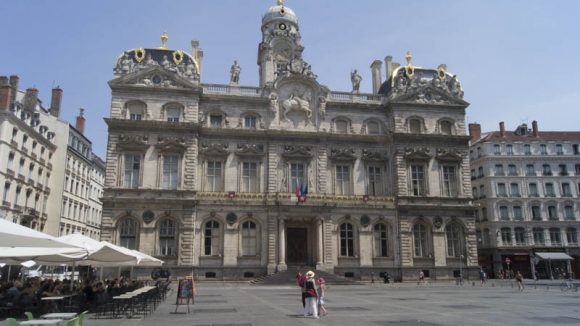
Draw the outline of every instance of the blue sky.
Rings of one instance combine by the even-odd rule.
[[[496,0],[418,1],[364,0],[286,0],[285,4],[298,14],[305,60],[310,63],[320,82],[335,90],[350,90],[350,71],[357,68],[362,75],[361,92],[371,92],[370,64],[389,55],[402,63],[407,49],[412,52],[414,65],[433,68],[443,63],[462,81],[466,101],[472,103],[467,112],[468,122],[481,122],[483,130],[498,130],[498,121],[505,121],[509,130],[524,121],[538,120],[540,130],[580,130],[580,18],[580,1]],[[160,46],[160,34],[166,30],[169,36],[168,48],[190,51],[190,39],[198,39],[204,52],[202,83],[228,83],[231,62],[237,59],[242,68],[241,84],[253,86],[258,84],[257,47],[261,39],[261,16],[276,0],[211,0],[133,1],[111,0],[89,1],[67,0],[2,0],[2,21],[3,31],[0,44],[0,75],[18,74],[21,78],[21,88],[38,87],[41,99],[48,105],[51,87],[58,85],[64,90],[62,118],[72,122],[80,107],[85,107],[87,121],[86,134],[93,141],[94,151],[104,158],[107,140],[104,119],[110,113],[110,90],[107,83],[112,77],[112,69],[117,56],[127,49]]]

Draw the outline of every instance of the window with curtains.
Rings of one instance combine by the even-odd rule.
[[[159,256],[173,256],[177,255],[176,248],[176,226],[174,221],[170,219],[165,219],[160,223],[159,230]]]
[[[140,154],[125,154],[124,171],[124,187],[128,188],[132,188],[134,189],[139,187],[140,183],[140,174],[141,170],[142,158]]]
[[[179,175],[178,171],[179,161],[179,155],[163,155],[163,189],[170,189],[174,190],[178,188],[178,179]]]
[[[138,230],[136,221],[130,218],[126,218],[120,222],[119,228],[120,242],[120,246],[130,249],[137,249],[137,234]]]
[[[544,245],[545,242],[544,237],[544,229],[542,228],[533,228],[532,233],[533,231],[533,234],[534,244],[539,245]]]
[[[251,221],[245,221],[242,225],[242,256],[257,256],[257,226],[255,222]]]
[[[456,166],[452,165],[442,165],[442,178],[443,184],[442,182],[443,191],[442,195],[446,197],[454,197],[458,196],[458,185],[457,170]]]
[[[206,222],[204,228],[204,255],[209,256],[216,256],[220,254],[220,225],[216,220],[211,220]]]
[[[384,195],[383,184],[383,179],[382,168],[378,166],[373,166],[371,165],[367,167],[367,177],[368,181],[367,188],[367,194],[371,196],[377,196]]]
[[[376,257],[388,257],[388,229],[386,225],[382,223],[377,223],[374,227],[375,254]]]
[[[303,163],[290,163],[290,180],[289,185],[290,187],[289,192],[293,192],[302,185],[306,185],[306,175],[305,164]]]
[[[418,164],[414,163],[410,165],[410,169],[411,195],[416,196],[425,196],[427,192],[426,185],[425,166],[422,164]]]
[[[242,162],[241,189],[242,192],[259,192],[258,169],[258,162]]]
[[[420,223],[414,225],[413,229],[414,247],[414,257],[428,257],[427,236],[427,229],[425,225]]]
[[[350,165],[335,165],[335,194],[351,194],[350,169]]]
[[[514,230],[515,240],[515,244],[518,245],[524,245],[525,243],[525,229],[521,227],[516,227]]]
[[[247,129],[256,129],[257,127],[257,117],[254,115],[246,115],[244,118],[244,128]]]
[[[214,192],[223,191],[223,176],[222,161],[215,161],[211,160],[207,161],[206,172],[206,191]]]
[[[501,228],[501,234],[502,244],[505,245],[510,245],[512,244],[511,229],[509,228]]]
[[[550,241],[552,245],[561,245],[561,240],[560,229],[558,228],[551,228],[549,229],[550,237]]]
[[[577,244],[578,242],[577,229],[575,228],[570,227],[566,229],[566,237],[568,244]]]
[[[463,228],[459,224],[455,223],[451,223],[446,226],[447,251],[447,257],[460,257],[463,253],[464,246],[463,239],[464,238],[463,233]]]
[[[342,223],[340,226],[340,250],[341,256],[348,257],[354,257],[354,230],[352,224],[348,223]]]

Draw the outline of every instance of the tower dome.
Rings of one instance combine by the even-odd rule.
[[[263,26],[271,22],[290,22],[296,25],[298,24],[298,19],[296,15],[293,10],[285,6],[284,5],[282,0],[278,0],[276,5],[269,8],[262,18],[262,26]]]

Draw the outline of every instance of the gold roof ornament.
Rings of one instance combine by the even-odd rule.
[[[277,0],[277,5],[279,6],[283,6],[283,0]]]
[[[407,62],[407,66],[405,67],[405,71],[408,77],[412,77],[414,73],[414,68],[412,64],[411,65],[412,56],[410,51],[407,51],[406,55],[405,57]]]
[[[168,37],[167,32],[163,32],[162,36],[161,37],[162,44],[161,47],[163,49],[167,49],[167,43]]]

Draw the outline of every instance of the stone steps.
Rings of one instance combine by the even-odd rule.
[[[315,280],[322,276],[328,285],[346,285],[361,284],[361,283],[335,274],[317,270],[313,267],[303,266],[298,269],[294,268],[289,268],[288,270],[279,272],[273,274],[259,277],[249,282],[250,284],[261,285],[297,285],[296,274],[298,270],[303,274],[309,271],[313,271],[315,274]]]

